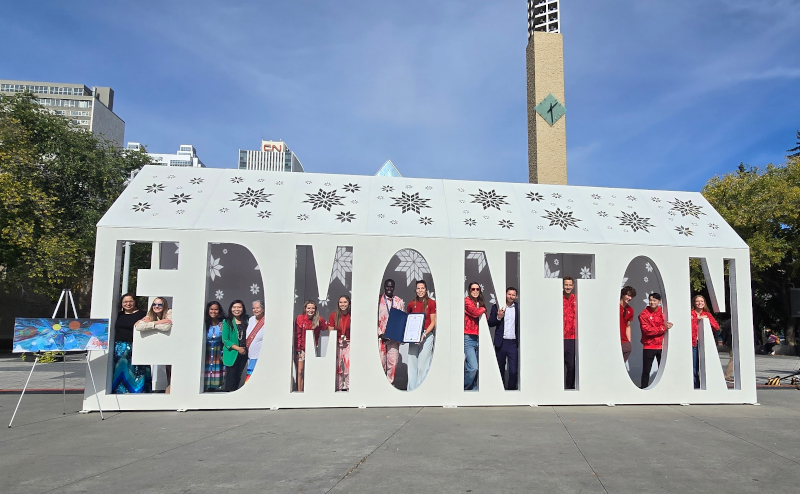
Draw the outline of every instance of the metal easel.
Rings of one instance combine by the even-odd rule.
[[[64,302],[64,318],[69,319],[68,310],[70,306],[72,307],[74,318],[78,318],[71,289],[65,287],[62,291],[51,319],[55,319],[62,302]],[[36,357],[11,419],[8,428],[11,428],[13,422],[31,378],[36,365],[40,357],[37,352]],[[62,377],[63,391],[62,414],[66,415],[66,370],[65,366],[66,360],[66,351],[62,351]],[[104,420],[103,412],[100,403],[90,363],[88,350],[86,356],[86,361],[100,414],[102,420]],[[69,305],[65,302],[69,299]]]

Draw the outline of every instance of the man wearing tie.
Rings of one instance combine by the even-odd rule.
[[[506,291],[506,304],[500,308],[498,303],[493,305],[488,320],[488,325],[495,328],[494,346],[500,371],[506,390],[517,390],[519,349],[518,344],[520,331],[519,307],[517,301],[517,289],[509,286]],[[506,380],[506,367],[508,371],[508,377]]]

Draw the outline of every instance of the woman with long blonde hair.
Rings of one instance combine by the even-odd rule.
[[[303,306],[303,312],[296,317],[294,330],[295,347],[294,358],[297,384],[296,391],[300,392],[304,391],[304,371],[306,340],[306,332],[313,329],[315,338],[321,330],[326,330],[328,326],[324,319],[320,317],[316,302],[312,300],[307,300]]]
[[[706,299],[703,296],[698,294],[692,298],[691,311],[692,348],[693,362],[694,389],[700,389],[699,368],[698,337],[699,319],[706,319],[714,332],[719,331],[719,324],[711,313],[707,309]]]

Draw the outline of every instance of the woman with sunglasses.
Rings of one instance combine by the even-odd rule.
[[[229,307],[228,318],[223,321],[222,333],[223,349],[223,363],[225,367],[224,386],[224,391],[235,391],[243,385],[243,374],[247,366],[248,360],[246,346],[246,332],[249,317],[245,312],[245,306],[243,300],[234,300]]]
[[[121,394],[128,393],[150,393],[152,384],[151,369],[149,365],[131,365],[133,334],[135,324],[145,317],[145,312],[139,309],[134,295],[128,292],[122,296],[120,303],[121,309],[117,316],[114,328],[114,371],[112,385],[113,392]]]
[[[146,316],[135,324],[134,329],[138,331],[156,331],[167,332],[171,330],[172,326],[172,311],[168,306],[167,300],[163,297],[156,297],[151,304],[151,306]],[[167,384],[165,393],[170,394],[171,372],[171,366],[166,366]]]
[[[478,390],[478,344],[479,340],[478,335],[480,317],[486,314],[486,307],[480,284],[474,282],[469,283],[468,295],[465,299],[464,334],[464,351],[465,355],[464,374],[464,390]]]

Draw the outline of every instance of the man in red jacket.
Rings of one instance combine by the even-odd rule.
[[[624,362],[627,362],[632,349],[631,338],[631,325],[634,315],[634,309],[628,304],[636,294],[636,290],[630,286],[626,286],[621,289],[620,304],[620,330],[621,344]]]
[[[576,296],[573,292],[574,288],[574,281],[572,277],[567,276],[562,279],[563,293],[563,335],[564,343],[565,389],[575,389],[575,349],[576,315]]]
[[[643,310],[639,316],[639,320],[641,331],[641,342],[643,346],[643,364],[642,371],[641,388],[647,388],[649,384],[650,371],[652,367],[653,360],[656,359],[660,369],[664,334],[674,325],[670,322],[666,321],[661,306],[661,295],[655,292],[649,295],[648,302],[648,307]]]

